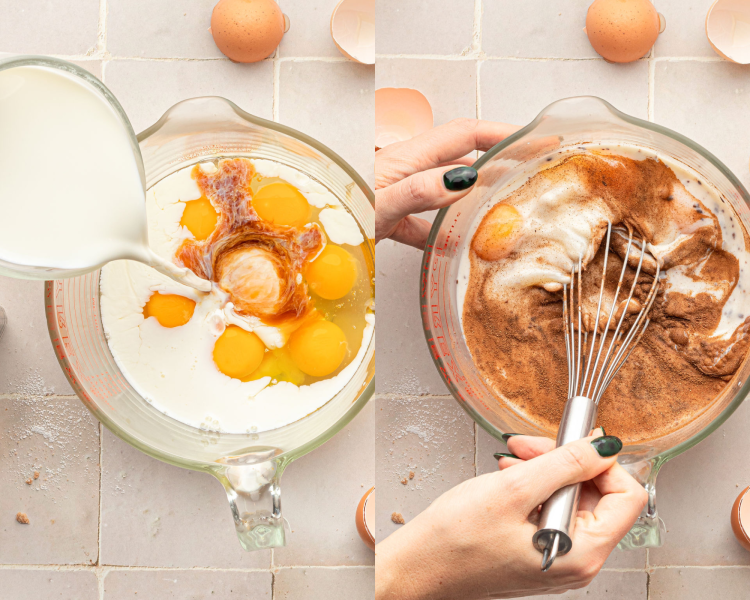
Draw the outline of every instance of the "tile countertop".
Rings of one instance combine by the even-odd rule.
[[[750,68],[723,62],[710,50],[702,25],[712,0],[655,0],[656,7],[666,18],[667,26],[649,57],[628,65],[607,64],[594,53],[582,31],[589,0],[435,0],[405,4],[400,0],[378,0],[376,87],[410,87],[422,90],[433,106],[436,125],[457,117],[483,118],[525,125],[550,102],[571,95],[598,95],[622,111],[657,122],[685,134],[713,152],[749,186]],[[423,337],[418,302],[418,273],[422,252],[386,241],[377,246],[377,290],[381,335],[377,350],[376,445],[377,529],[380,540],[399,527],[390,521],[391,512],[401,512],[407,521],[462,479],[497,469],[492,453],[505,447],[476,426],[449,395],[435,369]],[[729,523],[729,511],[738,492],[750,483],[749,405],[745,404],[707,440],[666,465],[659,476],[657,505],[668,529],[666,544],[661,549],[636,552],[615,552],[591,587],[561,596],[567,598],[665,599],[746,598],[750,583],[750,555],[735,542]],[[415,479],[400,482],[414,470]]]
[[[358,537],[353,521],[356,504],[374,480],[374,405],[369,406],[327,444],[289,466],[282,481],[284,512],[293,529],[287,549],[245,554],[238,544],[224,490],[211,476],[172,467],[143,455],[101,427],[74,395],[55,359],[46,329],[41,282],[0,278],[0,301],[10,320],[0,343],[0,526],[0,596],[9,600],[28,599],[102,600],[179,598],[330,599],[332,589],[345,589],[347,599],[364,600],[373,597],[374,557]],[[207,29],[214,0],[194,0],[188,4],[165,0],[73,0],[18,4],[9,0],[0,0],[0,54],[50,54],[79,63],[102,79],[121,101],[137,132],[149,126],[177,101],[201,95],[223,95],[251,113],[295,127],[330,146],[373,182],[374,69],[344,60],[331,41],[328,22],[337,0],[280,0],[292,24],[275,57],[253,65],[233,64],[218,52]],[[19,511],[29,514],[30,525],[19,525],[14,518]]]

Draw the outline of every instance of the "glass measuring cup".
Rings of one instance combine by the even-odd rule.
[[[532,123],[494,147],[474,164],[479,173],[478,181],[467,196],[453,205],[440,211],[435,220],[423,256],[420,286],[420,302],[425,335],[434,362],[451,393],[472,418],[490,434],[499,439],[503,431],[555,437],[556,432],[545,430],[498,399],[484,382],[473,362],[461,329],[457,300],[457,283],[460,258],[470,240],[468,233],[477,214],[499,189],[522,174],[531,174],[550,156],[565,147],[587,144],[625,144],[655,150],[693,169],[731,204],[746,227],[750,227],[750,196],[738,179],[711,153],[680,134],[655,124],[625,115],[603,100],[593,97],[577,97],[558,101],[545,108]],[[750,361],[746,360],[716,400],[691,422],[666,435],[624,448],[618,459],[645,487],[649,495],[648,506],[619,547],[626,549],[661,546],[664,541],[665,529],[656,509],[656,476],[665,462],[695,445],[721,425],[736,409],[750,391]]]
[[[225,487],[240,544],[248,551],[286,545],[281,505],[280,477],[288,464],[328,440],[355,416],[372,396],[374,388],[374,336],[370,341],[364,359],[347,385],[322,408],[295,422],[273,430],[249,434],[229,434],[200,430],[166,416],[141,397],[129,384],[114,361],[103,332],[99,302],[99,270],[71,279],[48,281],[44,290],[48,326],[56,355],[74,390],[93,414],[116,435],[147,454],[180,467],[207,472],[215,476]],[[274,160],[302,171],[328,188],[357,220],[366,241],[363,247],[371,280],[374,274],[374,195],[362,178],[342,159],[319,142],[295,130],[249,115],[224,98],[209,97],[187,100],[174,106],[153,126],[137,136],[144,161],[146,186],[150,188],[163,178],[187,166],[220,157],[241,156]]]

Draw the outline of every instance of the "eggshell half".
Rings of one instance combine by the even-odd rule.
[[[341,0],[334,10],[331,19],[331,35],[335,44],[341,53],[348,58],[363,64],[375,64],[375,0]]]
[[[274,0],[220,0],[215,6],[212,13],[210,31],[219,50],[233,61],[243,63],[259,62],[273,54],[289,26],[288,20]]]
[[[750,64],[750,2],[746,0],[716,0],[710,8],[706,17],[706,35],[711,46],[721,57],[735,63],[744,64]]]
[[[375,548],[375,539],[374,535],[375,527],[374,517],[375,511],[375,496],[374,492],[375,488],[373,487],[364,494],[357,508],[355,521],[358,533],[367,546],[373,551]]]
[[[626,63],[640,59],[650,51],[664,25],[663,18],[656,10],[650,0],[595,0],[587,11],[585,31],[593,48],[606,60],[617,63]]]
[[[396,142],[406,141],[434,127],[434,119],[432,109],[428,100],[422,93],[416,90],[407,88],[382,88],[375,91],[375,109],[376,147],[381,148]]]

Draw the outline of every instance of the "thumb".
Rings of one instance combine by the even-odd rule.
[[[557,490],[565,486],[593,479],[611,467],[616,461],[616,456],[622,448],[622,442],[616,436],[607,436],[595,437],[591,436],[565,445],[516,466],[506,472],[514,481],[515,487],[519,492],[517,496],[527,514],[543,503]]]
[[[454,167],[449,166],[436,168],[418,172],[398,182],[376,191],[376,241],[390,236],[398,226],[400,221],[409,215],[442,208],[466,196],[477,180],[478,174],[474,168],[466,166]]]

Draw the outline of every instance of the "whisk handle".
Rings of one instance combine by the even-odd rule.
[[[543,567],[544,572],[548,569],[555,557],[569,552],[572,547],[572,527],[577,511],[580,496],[581,484],[574,484],[562,488],[554,493],[543,505],[538,529],[532,539],[534,546],[547,557],[554,544],[557,549]],[[556,447],[587,437],[596,422],[597,406],[594,401],[583,396],[576,396],[566,402],[558,433]]]

